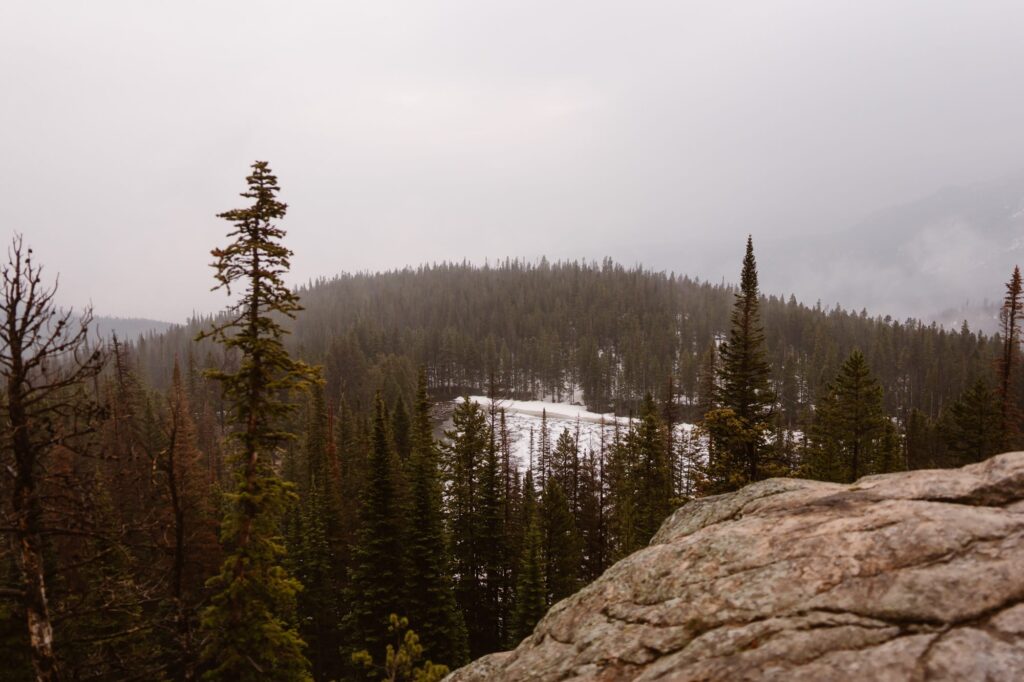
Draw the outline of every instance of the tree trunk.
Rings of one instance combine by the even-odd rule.
[[[51,682],[59,679],[53,648],[53,630],[47,603],[40,526],[41,509],[36,489],[36,463],[32,445],[28,435],[28,419],[23,405],[20,376],[21,372],[20,362],[16,361],[8,386],[8,415],[13,434],[12,440],[16,467],[13,501],[16,524],[15,540],[17,561],[24,588],[23,604],[25,608],[32,662],[38,682]]]

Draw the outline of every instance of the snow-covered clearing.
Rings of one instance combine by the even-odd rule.
[[[531,432],[534,456],[539,448],[542,418],[546,412],[550,444],[554,444],[565,428],[574,436],[579,429],[579,444],[581,453],[591,450],[597,453],[600,449],[603,436],[606,447],[612,444],[616,422],[622,434],[627,429],[630,421],[628,417],[617,417],[613,414],[602,414],[589,411],[583,406],[566,403],[496,399],[494,403],[496,408],[504,410],[511,443],[511,453],[525,467],[531,460]],[[487,412],[491,405],[491,400],[484,396],[469,396],[469,400],[478,404]],[[688,432],[693,428],[693,424],[677,424],[675,429],[678,436]],[[457,398],[455,403],[462,402],[463,398]]]
[[[629,421],[627,417],[616,417],[613,413],[603,414],[587,411],[584,406],[565,403],[558,403],[542,401],[529,401],[505,399],[498,398],[493,401],[498,410],[504,409],[507,415],[513,414],[540,417],[546,412],[549,422],[553,419],[587,422],[598,424],[603,422],[608,425],[613,425],[617,419],[621,425],[627,425]],[[488,410],[493,400],[483,396],[469,396],[469,400]],[[463,398],[457,398],[455,402],[462,402]]]

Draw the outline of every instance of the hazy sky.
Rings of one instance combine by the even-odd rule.
[[[63,300],[76,305],[91,300],[99,313],[176,319],[222,306],[223,294],[210,294],[209,248],[223,243],[227,225],[213,214],[238,206],[248,163],[268,159],[282,182],[295,281],[346,270],[391,268],[434,260],[515,256],[614,258],[711,278],[735,278],[745,233],[761,240],[844,229],[872,210],[955,184],[994,177],[1024,166],[1024,2],[983,0],[676,2],[531,1],[393,2],[201,2],[4,0],[0,5],[0,237],[21,230],[51,273],[61,272]],[[736,253],[725,265],[717,257],[724,246]]]

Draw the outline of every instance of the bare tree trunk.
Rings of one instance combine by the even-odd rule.
[[[15,484],[14,499],[14,508],[16,516],[16,526],[15,541],[18,563],[23,585],[23,604],[26,612],[27,626],[31,650],[31,657],[37,680],[50,682],[59,679],[53,649],[53,631],[48,608],[43,568],[42,545],[39,530],[39,506],[31,476],[23,476],[20,470]]]
[[[18,564],[21,574],[24,592],[23,604],[25,608],[32,661],[37,681],[48,682],[59,680],[53,648],[53,630],[48,607],[43,566],[41,540],[38,530],[38,500],[31,482],[27,485],[19,481],[16,485],[14,497],[17,526],[16,541],[18,553]]]
[[[25,371],[22,358],[21,337],[18,333],[17,307],[9,307],[6,321],[9,334],[10,362],[10,373],[7,379],[7,415],[12,437],[12,446],[15,463],[15,476],[13,498],[16,531],[14,535],[18,564],[24,588],[23,604],[25,609],[32,661],[37,680],[41,682],[51,682],[59,679],[53,648],[53,631],[47,601],[40,529],[41,509],[36,488],[37,461],[29,434],[29,421],[25,407]]]

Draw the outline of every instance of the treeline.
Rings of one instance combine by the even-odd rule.
[[[647,545],[666,516],[685,501],[779,475],[848,482],[868,473],[973,462],[1020,443],[1020,274],[1009,282],[1000,333],[995,338],[805,306],[760,295],[752,241],[748,240],[739,287],[718,286],[612,265],[506,263],[496,268],[446,266],[322,282],[296,293],[283,285],[291,254],[276,223],[286,214],[273,173],[259,161],[246,181],[248,206],[221,214],[232,226],[227,246],[213,250],[217,286],[241,293],[226,314],[135,343],[91,347],[87,323],[59,312],[30,253],[16,239],[0,283],[0,374],[3,378],[3,530],[9,541],[0,548],[0,633],[5,679],[74,680],[432,680],[475,657],[518,644],[550,606],[599,576],[612,562]],[[590,449],[571,428],[552,434],[546,419],[531,437],[528,462],[517,462],[503,411],[458,400],[446,432],[438,434],[435,403],[471,389],[496,397],[581,394],[591,408],[612,407],[628,415]]]
[[[296,321],[287,347],[300,357],[324,367],[328,398],[369,406],[378,387],[390,398],[412,399],[417,367],[428,366],[430,390],[437,398],[484,392],[493,383],[503,397],[565,399],[574,395],[595,412],[637,410],[647,392],[661,396],[666,379],[673,376],[682,419],[697,420],[700,364],[708,349],[727,333],[734,287],[636,268],[627,269],[608,260],[600,264],[507,261],[495,266],[444,264],[379,274],[346,275],[309,284],[298,291],[306,309]],[[896,321],[767,295],[760,300],[772,384],[788,425],[804,421],[816,399],[853,349],[861,349],[884,390],[886,411],[903,416],[916,409],[932,419],[976,378],[988,372],[1002,340],[966,329],[950,330],[912,320]],[[197,320],[183,328],[144,339],[138,349],[143,371],[154,386],[167,386],[174,357],[193,357],[200,366],[216,366],[224,360],[216,348],[193,344],[194,335],[210,320]]]

